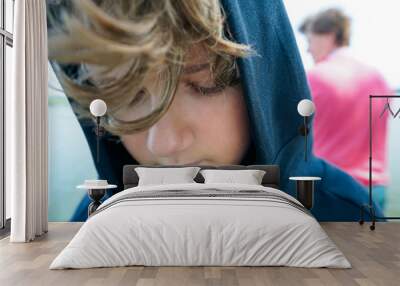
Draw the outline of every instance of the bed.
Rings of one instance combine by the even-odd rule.
[[[294,198],[279,190],[279,167],[272,165],[234,166],[199,166],[201,170],[254,170],[264,170],[260,185],[229,183],[205,183],[203,176],[199,172],[195,177],[193,183],[146,185],[138,185],[139,177],[135,168],[150,166],[124,165],[123,180],[125,190],[106,200],[84,224],[72,240],[50,265],[50,269],[109,267],[137,265],[152,266],[274,266],[351,268],[350,264],[343,254],[330,239],[312,215]],[[172,166],[161,166],[160,170]]]

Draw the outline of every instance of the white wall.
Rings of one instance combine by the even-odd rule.
[[[296,38],[306,69],[312,66],[312,60],[306,51],[307,47],[305,38],[297,30],[302,21],[309,15],[326,8],[337,7],[343,9],[352,19],[352,29],[351,48],[358,57],[368,63],[378,68],[383,74],[393,88],[400,89],[400,36],[399,32],[400,24],[400,0],[383,0],[383,1],[369,0],[283,0],[295,32]]]

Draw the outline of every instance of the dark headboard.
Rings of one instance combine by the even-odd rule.
[[[225,165],[219,166],[199,165],[198,167],[205,169],[222,169],[229,170],[252,169],[257,169],[266,171],[262,181],[262,185],[267,187],[271,187],[279,189],[280,183],[280,170],[278,165],[251,165],[247,166],[239,165]],[[155,167],[159,168],[174,167],[182,167],[195,166],[193,165],[187,165],[183,166],[169,165],[158,166],[150,165],[125,165],[123,168],[123,179],[124,189],[138,186],[138,175],[134,169],[137,167]],[[195,181],[199,183],[203,183],[204,179],[200,173],[195,177]]]

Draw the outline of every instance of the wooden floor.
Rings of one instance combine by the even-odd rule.
[[[239,285],[246,286],[277,285],[382,285],[386,286],[395,285],[400,285],[400,224],[394,223],[377,223],[377,229],[373,232],[369,230],[368,225],[360,226],[356,223],[322,223],[323,227],[350,261],[354,268],[348,270],[334,269],[312,269],[281,267],[131,267],[76,270],[48,270],[49,264],[73,236],[80,227],[81,223],[50,223],[48,234],[32,243],[24,244],[10,244],[8,237],[0,241],[0,286],[35,285],[66,285],[70,286],[79,285],[130,285],[143,286],[164,285],[168,286],[191,285],[223,285],[232,286]]]

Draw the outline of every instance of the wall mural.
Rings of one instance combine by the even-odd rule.
[[[50,162],[49,219],[53,221],[85,221],[90,200],[84,190],[75,188],[85,180],[101,178],[118,187],[108,191],[108,197],[123,190],[122,167],[127,164],[174,165],[192,165],[277,164],[281,169],[281,189],[295,196],[295,183],[288,178],[294,176],[314,176],[322,178],[316,183],[315,200],[312,212],[319,220],[354,221],[359,219],[360,206],[368,202],[367,177],[368,152],[363,141],[368,135],[368,95],[372,93],[386,94],[392,92],[378,72],[372,85],[364,84],[357,91],[362,98],[342,99],[339,92],[328,97],[333,88],[322,81],[328,77],[333,77],[341,83],[337,90],[354,90],[354,86],[344,85],[351,80],[351,67],[358,67],[349,59],[336,75],[328,75],[318,63],[328,60],[324,57],[317,59],[314,70],[305,73],[291,26],[282,3],[267,6],[278,11],[267,17],[253,17],[251,3],[226,0],[211,1],[206,14],[198,1],[192,1],[190,10],[186,1],[62,1],[48,1],[49,69],[49,158]],[[380,121],[376,137],[383,148],[374,151],[378,162],[374,171],[376,194],[374,200],[377,214],[382,216],[386,208],[389,179],[386,146],[389,117],[379,107],[377,115]],[[304,99],[312,99],[316,109],[309,119],[309,135],[306,145],[301,130],[304,118],[299,114],[298,103]],[[104,131],[101,137],[96,136],[96,121],[89,111],[90,102],[101,98],[107,105],[107,113],[99,120]],[[311,22],[307,22],[303,30],[308,37],[319,36],[311,33]],[[339,57],[348,57],[341,47],[334,53]],[[317,37],[309,39],[310,44],[322,42]],[[222,21],[221,7],[226,12],[226,20]],[[304,161],[304,146],[309,157]],[[279,34],[274,30],[278,24]]]

